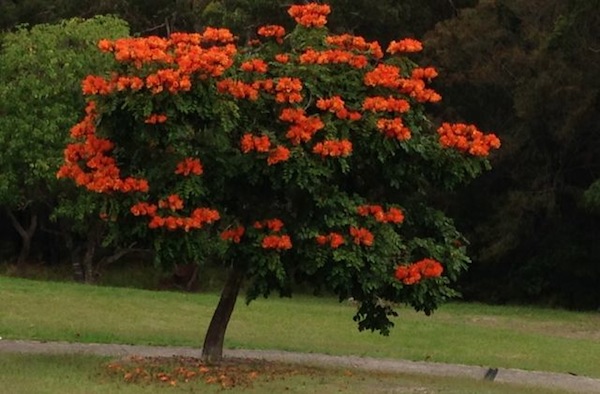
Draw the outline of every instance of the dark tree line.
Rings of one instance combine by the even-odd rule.
[[[503,139],[503,148],[492,157],[494,170],[459,194],[440,196],[471,242],[470,253],[474,261],[462,284],[464,295],[469,298],[499,302],[519,301],[592,308],[600,306],[600,224],[600,0],[407,0],[399,1],[331,0],[334,11],[329,24],[332,31],[347,31],[383,42],[406,36],[423,38],[426,50],[421,61],[435,66],[441,71],[435,87],[444,96],[444,118],[456,120],[469,119],[485,130],[496,132]],[[291,1],[255,0],[144,0],[61,1],[38,0],[13,1],[1,0],[0,5],[0,29],[7,31],[22,23],[54,23],[65,18],[111,13],[127,20],[133,34],[164,34],[176,30],[198,30],[207,25],[228,26],[243,38],[251,38],[257,27],[266,20],[290,24],[281,11]],[[16,251],[19,237],[15,236],[7,217],[1,217],[3,250]],[[9,251],[0,256],[8,261]]]

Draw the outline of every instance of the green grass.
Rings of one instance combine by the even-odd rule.
[[[460,378],[429,377],[420,375],[371,373],[338,369],[329,369],[283,365],[277,364],[261,374],[251,385],[240,385],[226,391],[233,393],[329,393],[340,392],[353,394],[394,392],[415,393],[479,393],[483,394],[518,393],[528,394],[545,393],[565,393],[560,391],[503,384]],[[107,366],[111,359],[93,356],[75,355],[40,355],[0,354],[0,388],[9,389],[10,394],[41,394],[64,393],[76,394],[109,393],[153,393],[157,392],[182,393],[198,392],[207,393],[220,393],[224,392],[218,384],[207,384],[200,378],[187,383],[179,382],[175,387],[161,382],[135,384],[125,382],[122,376],[109,373]]]
[[[354,306],[331,299],[301,296],[291,299],[261,299],[247,306],[242,301],[237,305],[226,338],[226,348],[276,349],[305,352],[407,359],[573,373],[600,378],[600,314],[524,307],[504,307],[457,303],[444,306],[432,316],[427,317],[403,308],[389,338],[368,332],[359,333],[353,320]],[[207,326],[218,299],[216,294],[191,294],[89,286],[0,277],[0,336],[9,339],[29,339],[111,343],[200,346]]]

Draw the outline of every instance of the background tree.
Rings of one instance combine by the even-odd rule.
[[[129,23],[132,33],[146,35],[152,34],[165,35],[171,31],[186,30],[192,30],[197,22],[201,13],[210,0],[131,0],[127,1],[119,0],[104,0],[100,1],[90,0],[73,1],[69,0],[26,0],[22,1],[4,0],[0,3],[0,30],[8,30],[13,28],[17,25],[26,23],[31,25],[47,23],[56,23],[63,19],[75,18],[89,18],[99,15],[115,15]]]
[[[588,210],[593,206],[595,182],[600,174],[599,148],[600,18],[600,1],[535,1],[503,0],[499,1],[480,1],[476,8],[463,11],[458,18],[440,24],[426,38],[429,58],[448,76],[438,86],[452,109],[446,116],[467,114],[484,127],[501,131],[505,147],[496,158],[496,169],[477,181],[455,206],[464,226],[471,229],[468,237],[473,241],[475,264],[464,282],[466,293],[472,297],[500,301],[515,300],[530,301],[535,300],[570,306],[596,307],[600,304],[598,252],[598,219]]]
[[[404,55],[422,50],[421,42],[411,39],[391,42],[386,60],[381,45],[353,35],[329,35],[324,27],[330,7],[313,3],[288,9],[298,25],[289,35],[280,25],[261,26],[257,33],[263,41],[236,48],[233,35],[226,29],[207,28],[202,34],[173,33],[167,40],[156,37],[100,41],[100,49],[111,54],[122,64],[103,75],[85,77],[82,87],[89,98],[84,119],[70,130],[74,141],[65,151],[65,162],[57,175],[73,179],[79,186],[106,199],[107,215],[116,230],[147,240],[152,239],[158,261],[165,264],[184,261],[204,265],[217,262],[228,274],[219,302],[205,338],[203,356],[209,360],[221,358],[225,331],[243,281],[247,281],[247,301],[275,292],[288,296],[294,279],[331,291],[342,299],[352,297],[360,304],[354,318],[360,328],[389,332],[395,303],[405,303],[430,314],[440,302],[455,294],[450,285],[468,263],[461,235],[447,216],[433,204],[436,194],[472,178],[487,166],[486,155],[501,144],[495,136],[483,134],[471,125],[446,123],[437,129],[427,118],[424,107],[441,99],[426,83],[437,75],[436,69],[419,67]]]
[[[57,204],[59,195],[65,188],[65,184],[58,184],[55,176],[67,138],[64,131],[68,129],[78,117],[83,101],[79,92],[80,80],[88,73],[108,67],[112,61],[96,52],[95,43],[102,37],[114,37],[128,34],[127,26],[123,21],[110,17],[98,17],[88,20],[69,20],[56,25],[39,25],[30,29],[20,28],[14,32],[3,34],[0,61],[0,171],[0,204],[21,239],[20,251],[17,261],[20,266],[28,259],[32,240],[41,222],[46,222]]]

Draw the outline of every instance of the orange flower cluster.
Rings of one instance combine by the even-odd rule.
[[[283,146],[280,145],[270,150],[269,153],[267,160],[268,165],[273,165],[278,163],[281,162],[289,160],[290,156],[290,150],[287,148]]]
[[[324,111],[328,111],[334,113],[338,119],[348,119],[352,121],[356,121],[361,119],[362,117],[361,113],[356,111],[350,111],[345,107],[345,103],[340,96],[335,96],[326,99],[324,98],[319,98],[316,103],[316,107]]]
[[[418,52],[423,50],[422,43],[415,39],[408,38],[397,41],[392,41],[387,48],[387,52],[391,54],[404,53]]]
[[[288,54],[280,53],[278,54],[276,54],[275,57],[274,57],[277,62],[284,64],[288,63],[290,59],[290,57]]]
[[[103,40],[99,41],[98,46],[101,51],[114,53],[115,60],[119,62],[125,63],[129,62],[134,64],[136,68],[141,68],[144,63],[149,62],[160,62],[169,64],[174,61],[173,56],[167,53],[169,46],[169,40],[155,36],[150,36],[143,39],[136,39],[126,38],[118,39],[113,42],[108,40]]]
[[[267,63],[263,60],[258,58],[256,59],[249,60],[247,61],[242,63],[240,67],[242,71],[249,72],[265,73],[268,71],[268,67]]]
[[[115,87],[112,85],[116,85],[117,91],[124,91],[130,89],[133,91],[138,91],[142,89],[145,85],[145,81],[138,77],[134,77],[120,76],[116,78],[116,82],[111,80],[111,90]],[[97,93],[100,94],[102,93]]]
[[[282,77],[277,82],[275,88],[276,94],[275,98],[277,103],[297,103],[302,101],[303,97],[300,93],[303,87],[300,79],[296,78]]]
[[[184,208],[183,200],[176,194],[172,194],[167,197],[167,198],[163,200],[159,200],[158,205],[159,208],[167,208],[171,210],[171,211],[175,211],[180,210]]]
[[[261,247],[265,249],[288,250],[292,248],[291,238],[287,235],[268,235],[263,238],[261,243]]]
[[[71,137],[84,140],[80,142],[69,144],[64,153],[64,163],[57,173],[57,178],[72,178],[77,185],[85,187],[89,190],[100,193],[107,193],[115,191],[126,193],[136,191],[147,192],[149,188],[147,180],[129,177],[124,179],[120,179],[120,172],[115,159],[104,154],[114,148],[113,143],[106,139],[97,138],[95,134],[96,130],[95,124],[97,115],[95,102],[89,102],[86,108],[86,115],[83,120],[71,129]],[[81,166],[83,161],[89,171],[85,171]]]
[[[379,119],[377,122],[376,127],[385,135],[390,138],[394,138],[400,141],[404,141],[411,138],[411,134],[410,130],[403,123],[402,118],[395,118],[391,119]]]
[[[106,95],[115,90],[122,91],[128,89],[136,91],[145,87],[155,94],[165,91],[172,93],[191,90],[191,76],[196,72],[201,79],[209,77],[218,77],[233,64],[233,57],[237,51],[236,47],[230,43],[236,39],[227,29],[207,28],[203,34],[174,33],[167,39],[153,36],[149,37],[119,39],[114,41],[104,40],[100,41],[98,45],[100,49],[106,52],[112,52],[116,60],[120,62],[133,64],[136,68],[141,69],[144,64],[161,64],[170,66],[145,76],[145,80],[138,77],[122,76],[116,76],[111,80],[107,80],[101,77],[90,76],[85,79],[82,85],[82,89],[85,95],[95,94]],[[203,44],[210,46],[204,49]]]
[[[225,241],[231,241],[235,243],[240,243],[241,239],[245,232],[245,228],[242,226],[236,226],[238,227],[231,228],[223,231],[220,235],[221,239]]]
[[[347,64],[354,68],[361,69],[368,65],[368,59],[366,56],[358,54],[358,55],[348,51],[340,49],[334,49],[321,51],[317,51],[313,49],[308,49],[300,55],[299,60],[300,64],[318,64],[322,65],[327,64]]]
[[[321,5],[316,3],[309,3],[305,5],[292,5],[288,10],[288,14],[299,24],[306,27],[323,27],[327,22],[326,16],[331,12],[330,6],[326,4]]]
[[[235,42],[236,38],[228,29],[224,28],[217,28],[207,27],[203,33],[201,33],[200,40],[201,43],[212,44],[229,44]],[[181,34],[186,34],[184,33],[178,33]]]
[[[284,226],[284,222],[277,218],[272,218],[274,219],[268,219],[261,221],[257,221],[252,225],[256,229],[265,229],[265,228],[273,232],[280,232]]]
[[[401,210],[397,208],[391,207],[387,212],[379,205],[362,205],[357,207],[357,211],[360,216],[373,216],[376,221],[383,223],[393,223],[398,224],[404,222],[404,216]]]
[[[262,152],[263,153],[268,152],[271,146],[271,142],[268,136],[264,135],[260,136],[255,136],[249,133],[247,133],[242,136],[240,143],[241,145],[241,149],[243,153],[248,153],[252,151]]]
[[[83,79],[81,86],[82,88],[82,93],[85,95],[106,95],[110,94],[114,90],[114,86],[111,82],[107,80],[102,77],[90,75]]]
[[[249,133],[243,135],[240,143],[242,152],[247,153],[254,151],[264,153],[269,153],[267,160],[268,165],[276,164],[283,161],[287,161],[290,157],[290,149],[280,145],[272,149],[271,148],[271,142],[268,136],[263,135],[261,136],[255,136]]]
[[[318,244],[322,246],[328,244],[331,248],[336,249],[345,243],[345,239],[344,238],[341,234],[333,232],[332,232],[327,235],[318,235],[315,239],[317,243]]]
[[[370,52],[375,59],[381,59],[384,55],[381,47],[379,43],[375,41],[371,42],[367,42],[363,37],[346,34],[331,36],[326,36],[326,43],[331,46],[337,47],[346,50],[353,51],[351,50]]]
[[[71,137],[76,138],[80,138],[85,137],[89,135],[95,134],[96,129],[95,124],[96,116],[97,118],[96,102],[92,100],[87,103],[85,110],[86,115],[83,120],[75,125],[71,128],[70,133]]]
[[[374,237],[372,233],[368,229],[364,228],[359,228],[352,226],[350,228],[350,234],[353,238],[353,242],[357,245],[373,246],[374,241]]]
[[[285,27],[278,25],[266,25],[258,28],[257,34],[264,37],[274,37],[279,44],[283,43],[283,38],[285,35]]]
[[[238,51],[234,45],[230,44],[223,47],[216,46],[205,49],[199,46],[178,47],[175,51],[176,57],[175,61],[179,67],[179,71],[185,74],[192,74],[197,73],[201,79],[205,79],[209,77],[219,77],[229,68],[234,64],[233,57]]]
[[[154,94],[160,93],[166,89],[168,91],[172,94],[175,94],[181,91],[190,91],[192,84],[189,75],[183,73],[178,70],[172,69],[161,69],[155,73],[151,74],[146,77],[146,87]]]
[[[418,283],[423,279],[436,277],[440,277],[443,272],[443,266],[437,260],[426,258],[409,265],[401,265],[396,268],[395,275],[396,279],[403,282],[406,285],[410,285]]]
[[[150,204],[145,202],[140,202],[130,207],[130,212],[135,216],[151,216],[151,217],[156,215],[158,207],[154,204]]]
[[[419,102],[437,102],[441,100],[441,96],[433,90],[427,88],[423,79],[430,79],[438,74],[433,68],[415,69],[414,76],[410,79],[402,78],[400,74],[400,69],[394,65],[379,64],[372,71],[365,73],[364,81],[365,85],[374,87],[378,86],[393,89],[399,89],[401,93],[408,95]]]
[[[349,156],[352,152],[353,147],[351,142],[345,138],[341,140],[326,140],[322,142],[317,143],[313,148],[313,153],[321,155],[323,157],[331,156],[332,157],[344,157]]]
[[[432,102],[432,103],[441,101],[441,96],[436,92],[432,89],[426,88],[425,82],[421,79],[401,79],[399,82],[400,92],[408,95],[414,99],[419,102]]]
[[[189,217],[182,217],[168,216],[164,217],[157,215],[152,216],[150,221],[148,227],[152,229],[163,227],[171,231],[181,228],[187,232],[193,229],[197,229],[201,228],[206,224],[212,223],[221,218],[218,211],[207,208],[196,208]]]
[[[239,81],[234,80],[229,78],[218,81],[216,85],[218,92],[223,93],[227,93],[238,99],[248,99],[252,101],[256,101],[259,97],[259,89],[255,86]]]
[[[398,88],[401,78],[400,73],[400,69],[396,66],[384,64],[379,64],[371,71],[365,73],[364,80],[364,84],[367,86],[377,87],[377,86],[394,89]]]
[[[156,124],[165,123],[167,119],[167,116],[164,114],[151,114],[144,122],[147,124]]]
[[[375,112],[393,112],[404,113],[409,111],[410,105],[408,101],[403,99],[398,99],[391,96],[387,97],[388,98],[377,96],[373,97],[366,97],[364,101],[362,106],[363,110],[369,110]]]
[[[203,172],[203,168],[201,163],[199,159],[191,158],[185,158],[184,160],[178,163],[176,167],[175,174],[180,175],[187,176],[191,174],[196,175],[201,175]]]
[[[412,70],[411,75],[412,79],[419,79],[423,80],[425,79],[430,80],[438,76],[438,73],[436,69],[432,67],[421,68],[417,67]]]
[[[487,156],[492,148],[497,149],[502,145],[499,139],[495,134],[485,134],[480,131],[473,125],[468,125],[461,123],[453,124],[447,123],[443,123],[437,131],[440,136],[439,140],[441,145],[446,148],[455,148],[461,151],[466,152],[474,156],[478,156],[483,157]]]
[[[286,135],[287,138],[290,139],[293,145],[297,145],[303,142],[309,141],[317,131],[321,130],[325,126],[321,119],[317,116],[307,116],[302,108],[284,108],[278,118],[282,121],[287,122],[292,124]]]

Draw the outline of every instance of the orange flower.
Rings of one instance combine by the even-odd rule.
[[[365,73],[364,80],[364,84],[367,86],[378,86],[395,89],[399,87],[400,83],[400,69],[396,66],[384,64],[378,64],[372,71]]]
[[[289,62],[290,58],[288,54],[287,54],[280,53],[275,55],[275,60],[280,63],[285,64]]]
[[[247,133],[242,136],[240,144],[243,153],[247,153],[251,151],[255,151],[263,153],[269,152],[270,147],[271,143],[268,136],[264,135],[260,136],[255,136],[251,134]]]
[[[201,163],[199,159],[191,158],[185,158],[184,160],[178,163],[176,167],[175,174],[187,176],[191,174],[196,175],[201,175],[203,172],[203,168]]]
[[[326,16],[331,12],[329,5],[325,4],[321,5],[316,3],[309,3],[305,5],[292,5],[288,10],[288,14],[295,19],[296,22],[301,25],[307,27],[323,27],[327,22]]]
[[[329,243],[329,246],[334,249],[338,248],[345,243],[345,239],[344,238],[341,234],[333,232],[332,232],[327,235],[318,235],[315,239],[318,244],[322,246]]]
[[[231,228],[223,231],[220,235],[221,239],[225,240],[226,241],[231,241],[235,243],[239,243],[241,241],[241,237],[245,234],[245,229],[242,225],[237,227]]]
[[[368,64],[368,59],[363,55],[357,55],[349,51],[338,49],[320,51],[316,51],[312,49],[308,49],[298,57],[301,64],[318,64],[322,65],[327,64],[347,64],[355,68],[362,69]]]
[[[279,117],[281,121],[292,123],[292,124],[286,135],[287,138],[291,140],[292,144],[297,145],[303,142],[309,141],[316,132],[320,130],[325,126],[321,119],[317,116],[306,116],[303,109],[295,108],[284,108]]]
[[[264,37],[274,37],[278,43],[282,44],[285,33],[285,27],[278,25],[265,25],[258,28],[257,34]]]
[[[302,101],[303,98],[300,92],[303,89],[301,80],[297,78],[283,77],[277,81],[275,88],[276,92],[276,101],[279,103],[289,102],[290,103],[296,103]]]
[[[242,71],[249,72],[266,73],[268,69],[268,65],[261,59],[253,59],[242,63],[240,67]]]
[[[410,108],[410,104],[406,100],[402,99],[397,99],[391,96],[387,97],[376,96],[374,97],[366,97],[364,101],[362,106],[363,110],[369,110],[375,112],[394,112],[403,113],[408,112]]]
[[[398,41],[392,41],[387,48],[387,52],[391,54],[417,52],[422,51],[423,47],[421,42],[417,40],[409,38]]]
[[[354,239],[354,244],[359,245],[372,246],[374,241],[374,237],[372,233],[368,229],[364,228],[357,228],[351,225],[350,230],[350,234]]]
[[[485,134],[480,131],[473,125],[469,125],[462,123],[451,124],[449,123],[443,123],[437,130],[440,136],[439,140],[441,145],[445,148],[455,148],[463,152],[466,152],[474,156],[484,157],[488,155],[491,149],[497,149],[501,146],[501,142],[495,134]]]
[[[363,37],[350,35],[351,34],[341,34],[343,35],[329,36],[326,37],[326,42],[328,45],[337,47],[346,50],[366,51],[370,52],[372,56],[376,59],[381,59],[383,56],[383,52],[378,42],[367,42]]]
[[[410,129],[404,126],[403,122],[401,118],[394,118],[392,119],[379,119],[377,122],[376,127],[385,135],[390,138],[394,138],[400,141],[404,141],[411,138],[411,134]]]
[[[89,75],[82,82],[82,93],[85,95],[108,95],[113,91],[114,87],[110,82],[101,77],[97,76]]]
[[[404,220],[404,216],[401,210],[397,208],[390,208],[386,214],[385,215],[385,222],[389,222],[399,224],[397,223],[402,223]]]
[[[248,99],[252,101],[257,100],[259,96],[259,92],[258,88],[240,81],[236,81],[231,79],[223,79],[225,80],[218,81],[216,85],[217,89],[221,93],[227,93],[233,96],[238,99]]]
[[[282,236],[274,235],[268,235],[263,238],[261,244],[262,248],[266,249],[287,250],[292,248],[291,238],[287,235],[280,235]]]
[[[339,119],[344,119],[349,118],[350,112],[346,109],[345,104],[343,100],[340,96],[334,96],[328,99],[322,98],[318,99],[316,103],[316,107],[324,111],[328,111],[336,114]]]
[[[103,39],[99,41],[97,47],[103,52],[108,52],[112,51],[114,47],[112,42],[106,39]]]
[[[201,33],[200,39],[202,43],[212,44],[213,43],[227,44],[235,41],[234,35],[227,29],[223,28],[219,28],[207,27],[203,33]]]
[[[270,151],[269,154],[267,161],[268,165],[272,165],[281,162],[289,160],[290,156],[290,150],[287,148],[283,146],[280,145]]]
[[[431,67],[426,67],[428,68],[414,68],[412,71],[411,75],[412,79],[425,79],[430,80],[438,76],[437,70],[435,68]]]
[[[147,124],[154,124],[165,123],[167,119],[167,116],[163,114],[151,114],[144,122]]]
[[[415,284],[419,282],[421,278],[421,275],[418,269],[413,265],[405,266],[407,265],[401,265],[396,268],[395,275],[396,279],[401,280],[404,284],[409,285]]]
[[[276,218],[272,219],[268,219],[264,221],[265,224],[268,229],[274,232],[278,232],[283,228],[284,224],[280,219]]]
[[[342,139],[344,140],[326,140],[322,142],[317,143],[313,148],[313,153],[315,153],[325,157],[329,156],[334,157],[345,157],[350,155],[352,151],[352,143],[348,140]]]
[[[147,203],[145,202],[140,202],[130,207],[130,212],[135,216],[143,216],[147,215],[152,217],[156,215],[156,212],[158,207],[156,205]]]
[[[173,211],[181,210],[184,206],[183,201],[177,194],[172,194],[167,197],[167,199],[159,201],[158,206],[160,208],[167,208]]]
[[[401,265],[396,268],[394,276],[405,284],[410,285],[419,283],[423,279],[436,277],[440,277],[443,272],[443,266],[437,260],[426,258],[412,264],[406,265]]]
[[[254,149],[258,152],[264,153],[269,151],[271,144],[271,143],[268,136],[264,135],[263,135],[259,137],[257,136],[253,137],[253,139]]]
[[[443,272],[443,266],[437,261],[433,259],[429,258],[425,258],[413,264],[418,267],[421,274],[424,278],[440,277]]]

